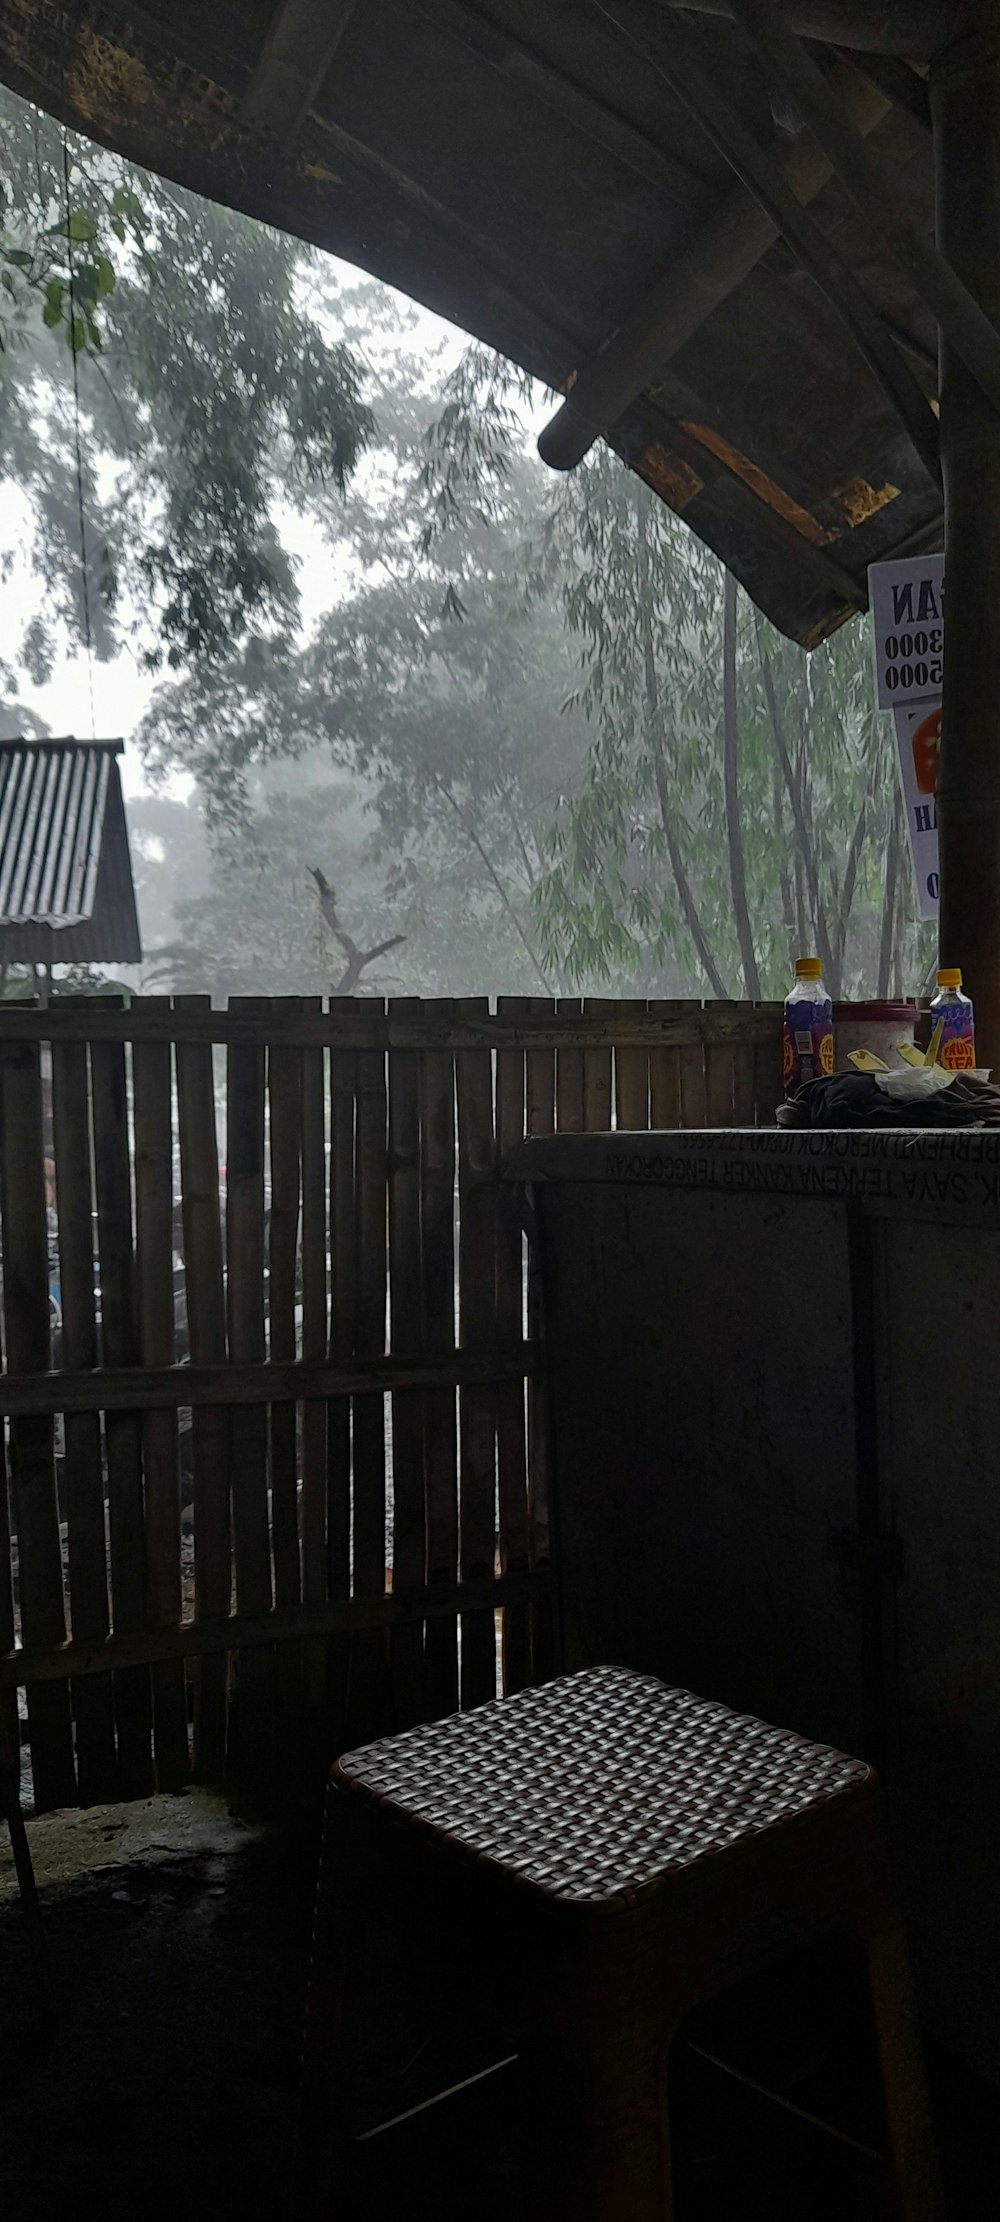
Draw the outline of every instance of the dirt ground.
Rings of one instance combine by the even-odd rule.
[[[289,2216],[300,2044],[316,1865],[316,1825],[275,1828],[216,1794],[195,1789],[182,1796],[43,1818],[28,1824],[44,1909],[48,1998],[31,1955],[4,1832],[0,1838],[0,2210],[3,2222],[45,2222],[61,2213],[104,2222],[217,2222]],[[878,2173],[851,2148],[720,2075],[702,2056],[718,2044],[739,2055],[749,2022],[730,2013],[729,2026],[696,2028],[678,2061],[674,2084],[679,2222],[863,2222],[883,2212]],[[404,2217],[411,2222],[506,2222],[520,2211],[527,2154],[516,2131],[520,2099],[516,2067],[490,2078],[367,2144],[358,2194],[349,2214],[331,2186],[330,2214],[342,2222]],[[1000,2167],[996,2099],[938,2065],[934,2088],[950,2176],[950,2222],[994,2222]],[[855,2090],[854,2061],[847,2079],[821,2064],[812,2082],[795,2085],[798,2102],[869,2136],[868,2098]],[[771,2067],[783,2075],[781,2020],[771,2015]],[[761,2016],[753,2006],[753,2039],[759,2043]]]
[[[106,2218],[225,2217],[281,2213],[293,2135],[304,1983],[309,1944],[315,1847],[311,1834],[275,1837],[206,1792],[28,1823],[44,1909],[49,2002],[40,1992],[19,1907],[11,1898],[9,1868],[0,1864],[0,2023],[4,2067],[0,2082],[0,2209],[7,2222],[37,2222],[62,2212]]]

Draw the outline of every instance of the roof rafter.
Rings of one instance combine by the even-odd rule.
[[[629,169],[695,212],[702,212],[710,189],[635,125],[547,60],[539,51],[460,0],[416,0],[421,14],[476,54],[488,66],[595,142]]]
[[[930,100],[926,79],[906,61],[890,55],[860,55],[844,50],[847,59],[884,93],[886,98],[897,107],[907,112],[929,133],[932,127]]]
[[[241,106],[242,121],[269,130],[285,147],[294,144],[302,124],[322,84],[356,6],[358,0],[284,0],[273,18],[256,69]]]
[[[801,114],[828,155],[836,175],[878,237],[882,239],[919,296],[937,317],[941,330],[989,400],[1000,410],[1000,334],[938,248],[902,216],[893,179],[856,131],[835,98],[817,64],[785,24],[773,0],[732,0],[733,11],[764,59],[793,98]]]
[[[665,443],[729,504],[739,518],[802,567],[809,569],[823,590],[836,596],[841,605],[852,612],[868,609],[867,579],[852,575],[823,543],[808,538],[781,510],[765,500],[754,484],[714,449],[694,437],[679,419],[670,418],[664,436]],[[627,460],[640,476],[654,483],[641,455],[628,454]]]
[[[940,480],[937,421],[922,388],[851,271],[804,208],[783,171],[760,145],[699,64],[699,49],[678,25],[655,66],[726,158],[781,234],[841,320],[896,410],[932,479]],[[543,433],[539,446],[545,461],[561,462],[560,439],[550,437],[556,426]],[[637,392],[648,375],[648,351],[642,361]],[[600,355],[592,366],[595,385],[600,379]]]
[[[654,287],[643,295],[603,347],[579,371],[567,398],[540,436],[539,449],[545,461],[555,468],[573,468],[591,446],[736,287],[780,236],[780,226],[745,185],[740,183]],[[800,204],[809,201],[832,176],[831,164],[807,132],[781,134],[770,143],[771,160]],[[872,130],[888,112],[889,101],[851,68],[837,63],[845,98],[861,131]]]

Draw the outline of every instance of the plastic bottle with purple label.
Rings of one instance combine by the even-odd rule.
[[[832,1000],[823,979],[821,962],[817,957],[796,960],[794,985],[784,1004],[784,1032],[783,1063],[785,1094],[790,1098],[805,1082],[832,1075],[834,1062],[833,1043]]]
[[[962,990],[962,972],[956,968],[939,969],[936,974],[937,990],[930,1007],[930,1022],[932,1034],[942,1019],[944,1024],[935,1060],[946,1070],[967,1071],[974,1069],[976,1064],[973,1002]]]

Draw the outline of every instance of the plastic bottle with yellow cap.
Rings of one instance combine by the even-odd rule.
[[[824,982],[821,961],[814,956],[796,960],[794,985],[785,1001],[783,1061],[785,1092],[790,1098],[805,1082],[832,1075],[834,1062],[832,1000]]]
[[[956,1071],[974,1070],[976,1063],[973,1002],[963,991],[961,970],[957,968],[941,968],[936,973],[937,992],[931,1002],[930,1017],[932,1036],[940,1019],[944,1021],[936,1061],[946,1069]]]

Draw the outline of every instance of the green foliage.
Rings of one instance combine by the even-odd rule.
[[[303,282],[318,260],[308,248],[134,169],[84,140],[71,139],[70,231],[74,249],[71,293],[61,130],[11,94],[0,91],[0,132],[9,187],[1,212],[8,348],[0,358],[0,473],[22,486],[36,518],[32,560],[51,592],[45,631],[49,658],[60,623],[82,634],[71,354],[79,355],[87,541],[96,652],[111,655],[131,608],[138,654],[150,666],[219,658],[252,632],[283,637],[297,622],[298,596],[293,566],[274,522],[277,497],[299,502],[316,486],[342,488],[373,432],[358,362],[302,305]],[[65,350],[49,347],[46,328],[69,339]]]
[[[405,869],[386,869],[371,840],[365,793],[351,777],[332,778],[321,751],[299,765],[281,766],[254,794],[248,819],[238,831],[217,831],[204,892],[175,902],[171,938],[148,950],[143,979],[144,990],[230,994],[325,994],[338,989],[346,953],[324,920],[311,867],[318,867],[335,889],[339,919],[363,953],[399,935],[403,942],[363,968],[357,993],[442,995],[480,992],[486,979],[538,987],[488,879],[470,874],[468,848],[459,835],[448,846],[443,837]],[[194,810],[170,804],[176,820],[168,829],[157,876],[171,885],[182,872],[196,826],[184,829]],[[139,892],[145,917],[149,886]]]
[[[118,994],[127,1002],[131,992],[124,984],[109,977],[93,964],[78,963],[54,968],[50,988],[51,997]],[[44,977],[31,965],[22,963],[8,964],[0,959],[0,1001],[22,1001],[35,999],[41,991]]]
[[[442,392],[421,392],[421,364],[398,350],[392,333],[370,373],[382,437],[342,505],[320,504],[320,515],[350,583],[305,641],[276,644],[253,637],[227,662],[160,687],[138,737],[154,772],[180,764],[195,775],[223,847],[238,839],[240,825],[256,826],[255,795],[262,771],[279,759],[315,760],[315,752],[360,784],[367,803],[367,859],[380,872],[389,922],[409,937],[399,964],[407,970],[415,942],[429,948],[455,874],[483,946],[494,951],[496,985],[514,992],[552,992],[564,977],[557,959],[543,953],[531,921],[532,892],[544,867],[544,834],[556,797],[579,774],[586,746],[583,715],[561,713],[575,678],[574,649],[555,608],[525,594],[526,537],[545,494],[541,473],[522,452],[514,458],[508,480],[452,525],[436,497],[428,463],[427,422],[442,405]],[[369,324],[384,314],[385,294],[371,286]],[[464,960],[452,946],[453,979]],[[356,298],[339,314],[356,314]]]
[[[140,197],[131,188],[97,176],[93,166],[70,185],[60,150],[53,126],[47,127],[48,148],[43,159],[42,118],[9,95],[3,95],[0,116],[5,148],[9,143],[22,152],[22,164],[12,163],[6,180],[0,178],[0,353],[30,343],[40,307],[42,327],[63,337],[73,355],[103,347],[99,305],[113,292],[117,277],[109,234],[123,247],[130,247],[140,267],[154,273],[145,245],[146,218]],[[26,121],[32,138],[32,168],[24,168]],[[72,197],[80,189],[86,196],[86,206]]]
[[[730,596],[717,561],[602,447],[565,480],[543,471],[523,431],[530,382],[475,345],[448,378],[413,343],[413,317],[373,283],[344,288],[311,250],[72,141],[68,231],[61,131],[9,95],[0,94],[7,185],[0,206],[0,469],[30,503],[46,608],[7,649],[2,716],[18,729],[18,673],[44,680],[62,627],[82,630],[73,390],[78,379],[91,611],[97,653],[112,655],[129,626],[137,655],[163,675],[139,738],[154,777],[180,767],[195,775],[211,838],[211,886],[198,895],[177,867],[157,925],[161,981],[233,992],[319,992],[337,979],[344,948],[323,918],[310,865],[336,886],[338,918],[361,950],[401,933],[406,939],[362,984],[418,992],[617,990],[653,994],[783,992],[794,953],[818,947],[836,993],[918,986],[932,954],[932,934],[907,927],[909,864],[903,855],[889,729],[872,707],[865,627],[852,625],[808,660]],[[297,509],[331,566],[328,604],[307,630],[286,518]],[[139,863],[148,885],[200,817],[157,796],[163,817]]]
[[[737,926],[739,863],[746,880],[746,929],[762,994],[783,994],[795,953],[819,950],[834,994],[888,993],[894,985],[920,986],[933,957],[933,930],[907,926],[910,866],[902,850],[891,730],[874,707],[867,628],[853,623],[808,658],[736,598],[734,801],[726,792],[723,663],[724,572],[717,560],[607,449],[598,446],[579,469],[553,486],[523,565],[529,593],[549,608],[555,595],[581,662],[570,706],[588,719],[590,739],[584,778],[555,811],[534,906],[542,946],[581,986],[595,978],[663,994],[679,971],[687,992],[748,993]],[[462,514],[462,482],[469,515],[491,514],[516,444],[508,399],[515,379],[470,349],[462,374],[462,409],[439,417],[427,486],[434,520],[454,537]],[[449,435],[470,422],[476,436],[460,438],[457,469]]]

